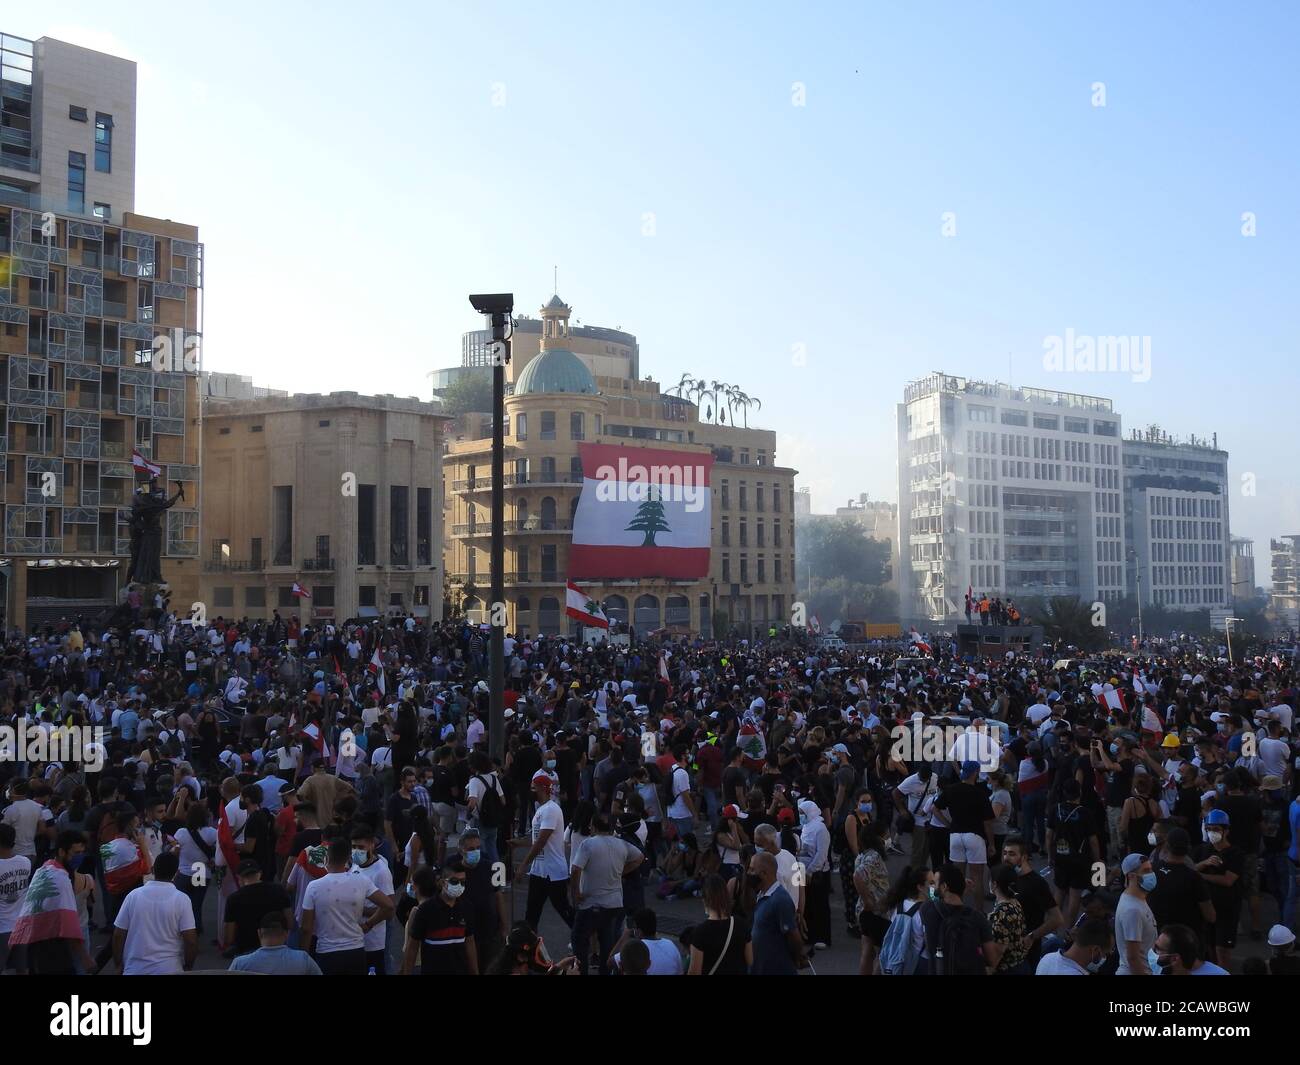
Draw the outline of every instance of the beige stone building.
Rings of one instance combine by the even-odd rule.
[[[4,552],[0,562],[6,625],[12,628],[98,614],[117,601],[129,560],[129,509],[138,478],[131,464],[134,449],[162,468],[169,493],[182,481],[186,498],[165,515],[162,569],[173,590],[173,605],[197,594],[200,516],[197,345],[202,323],[202,250],[196,227],[126,213],[114,224],[83,215],[55,215],[0,205],[0,439],[3,443]]]
[[[845,506],[835,508],[835,517],[848,518],[860,524],[868,537],[887,544],[889,548],[889,558],[884,588],[898,592],[897,576],[900,568],[897,537],[898,525],[897,505],[883,501],[871,501],[864,492],[856,501],[850,499]]]
[[[230,400],[209,395],[205,400],[203,434],[204,514],[201,596],[208,616],[269,618],[274,612],[319,620],[406,614],[437,620],[442,617],[442,458],[444,417],[437,405],[414,399],[338,392],[325,395],[296,395]],[[310,599],[293,596],[295,582],[311,593]]]
[[[578,448],[584,442],[643,444],[690,454],[712,454],[712,534],[709,577],[693,581],[648,580],[582,584],[614,620],[631,624],[641,633],[665,627],[680,632],[712,634],[715,614],[725,615],[725,626],[749,633],[788,623],[794,595],[794,470],[777,466],[775,432],[701,421],[698,404],[662,391],[658,382],[636,379],[639,351],[625,344],[623,352],[577,351],[570,347],[569,308],[557,295],[542,309],[538,351],[525,345],[522,365],[511,368],[512,390],[507,397],[505,591],[509,629],[530,634],[577,631],[563,610],[573,515],[584,479]],[[491,418],[485,414],[464,415],[447,450],[446,563],[454,594],[464,600],[472,617],[482,612],[490,590]]]

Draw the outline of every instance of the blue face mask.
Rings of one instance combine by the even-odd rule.
[[[67,868],[72,871],[78,870],[84,862],[86,856],[84,852],[70,857],[67,863]]]
[[[464,853],[463,857],[466,865],[473,867],[479,863],[481,856],[481,852],[478,848],[472,850],[468,850]]]
[[[1157,876],[1153,871],[1142,876],[1140,880],[1140,885],[1145,892],[1151,892],[1157,885]]]
[[[858,811],[863,814],[869,814],[872,809],[872,804],[868,803],[858,803]]]
[[[358,865],[364,865],[368,860],[368,854],[365,850],[359,849],[353,849],[351,853],[352,861]]]
[[[1155,950],[1153,949],[1148,951],[1148,963],[1150,968],[1153,973],[1159,973],[1162,967],[1159,956]]]
[[[688,849],[687,844],[683,843],[677,843],[677,849],[681,852],[685,853]]]

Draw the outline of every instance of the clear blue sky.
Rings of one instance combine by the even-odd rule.
[[[1253,473],[1256,494],[1231,497],[1232,530],[1255,538],[1260,583],[1267,583],[1267,538],[1300,530],[1300,475],[1296,471],[1300,147],[1296,115],[1300,18],[1296,4],[1135,4],[414,3],[61,3],[9,11],[2,28],[29,37],[50,35],[123,55],[141,64],[137,208],[199,225],[207,254],[206,367],[254,375],[261,384],[311,391],[346,389],[427,395],[426,371],[459,361],[459,333],[478,324],[464,298],[469,291],[512,289],[528,312],[550,296],[552,264],[579,319],[633,330],[641,340],[643,372],[672,383],[684,371],[733,381],[765,401],[754,421],[779,432],[778,459],[799,469],[822,511],[860,492],[895,499],[895,405],[907,380],[934,370],[1113,397],[1128,429],[1155,421],[1174,433],[1218,434],[1235,480]],[[1151,378],[1045,370],[1043,339],[1065,333],[1151,337]],[[1242,237],[1242,213],[1255,213],[1259,235]],[[1105,83],[1106,107],[1092,107],[1093,82]],[[941,235],[944,212],[956,213],[956,236]],[[806,106],[792,106],[793,83],[806,86]]]

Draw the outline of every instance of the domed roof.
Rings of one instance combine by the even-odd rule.
[[[592,374],[579,358],[569,350],[556,348],[542,351],[527,364],[515,382],[513,396],[559,393],[595,395],[597,390]]]

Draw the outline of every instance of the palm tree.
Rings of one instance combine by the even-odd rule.
[[[723,416],[723,405],[726,399],[728,391],[732,386],[721,381],[713,380],[710,385],[710,389],[713,400],[717,407],[717,416],[716,420],[720,423],[725,423],[725,419]]]
[[[752,405],[757,410],[761,410],[762,404],[761,400],[756,397],[751,397],[747,396],[745,402],[745,427],[748,428],[747,415],[748,407]]]
[[[701,378],[692,378],[692,382],[688,388],[695,404],[699,407],[704,395],[708,390],[706,382]]]
[[[666,391],[677,394],[680,398],[685,396],[686,392],[690,391],[694,379],[693,375],[688,372],[684,372],[675,388],[669,389]]]

